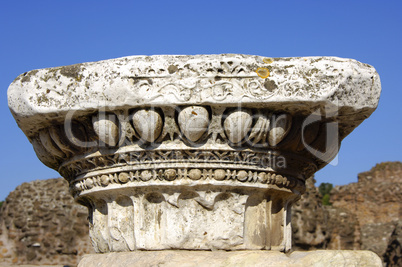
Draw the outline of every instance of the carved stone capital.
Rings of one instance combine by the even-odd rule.
[[[293,58],[269,58],[241,55],[201,55],[197,56],[174,56],[130,57],[34,71],[22,74],[11,84],[8,92],[10,108],[18,124],[30,140],[40,160],[48,166],[56,170],[69,181],[71,192],[76,200],[88,207],[90,215],[90,235],[97,252],[172,249],[206,250],[213,249],[238,250],[248,249],[289,250],[291,245],[290,206],[304,192],[306,179],[328,163],[337,154],[341,140],[375,110],[381,89],[378,75],[372,67],[353,60],[327,57]]]

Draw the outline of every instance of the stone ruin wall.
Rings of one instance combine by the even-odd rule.
[[[321,199],[313,179],[308,179],[307,190],[300,201],[292,208],[293,240],[295,250],[334,249],[367,249],[376,252],[388,266],[401,266],[402,224],[398,222],[402,219],[401,211],[402,166],[401,162],[379,164],[370,171],[359,174],[359,181],[345,186],[335,187],[331,193],[332,206],[321,206]],[[87,208],[75,203],[69,193],[67,182],[62,179],[50,179],[21,184],[8,196],[1,210],[0,257],[3,263],[24,264],[53,264],[76,265],[81,257],[87,253],[93,253],[93,249],[88,236]],[[356,198],[351,197],[356,194]]]
[[[342,208],[357,216],[361,233],[361,249],[374,251],[390,266],[402,266],[401,250],[402,236],[402,162],[385,162],[376,165],[369,171],[358,174],[358,182],[343,186],[335,187],[331,193],[331,201],[336,209]]]
[[[68,190],[68,183],[64,179],[60,179],[39,180],[28,183],[24,183],[11,192],[3,204],[0,217],[0,258],[4,263],[13,264],[52,264],[75,265],[83,254],[94,252],[88,236],[88,221],[87,223],[88,212],[86,208],[74,202]]]
[[[312,179],[308,184],[307,191],[293,208],[292,221],[294,228],[293,240],[295,244],[296,250],[301,249],[309,250],[316,249],[371,250],[381,257],[386,266],[402,266],[402,162],[385,162],[376,165],[372,170],[358,174],[358,182],[342,186],[336,186],[331,192],[331,200],[332,206],[322,206],[320,202],[321,197],[318,193],[318,189],[313,186]]]

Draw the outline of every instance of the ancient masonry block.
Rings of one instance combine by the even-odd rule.
[[[373,112],[377,105],[381,89],[379,77],[373,67],[353,60],[333,57],[271,58],[244,55],[226,54],[221,55],[173,56],[138,56],[31,71],[18,76],[8,89],[9,106],[19,126],[31,141],[38,157],[46,165],[58,171],[69,182],[71,192],[75,199],[90,209],[90,235],[96,252],[179,249],[198,250],[236,250],[255,249],[288,251],[291,247],[290,208],[305,190],[305,180],[328,163],[337,154],[341,140]]]

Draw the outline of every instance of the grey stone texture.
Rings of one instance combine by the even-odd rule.
[[[250,266],[261,267],[272,266],[295,267],[304,267],[308,266],[315,267],[338,266],[375,267],[382,267],[381,259],[375,253],[368,251],[354,251],[340,250],[326,251],[322,250],[305,252],[294,252],[287,254],[279,252],[269,251],[240,251],[232,252],[218,251],[214,252],[208,251],[177,251],[169,250],[167,251],[147,251],[127,252],[86,255],[80,262],[79,267],[106,267],[113,266],[117,261],[120,267],[139,266],[155,266],[174,267],[181,266],[192,267],[215,266],[219,267],[230,266]]]

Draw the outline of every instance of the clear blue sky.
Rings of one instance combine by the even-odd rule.
[[[377,163],[384,161],[402,161],[402,90],[401,86],[402,42],[402,1],[227,1],[75,1],[22,1],[14,0],[0,2],[0,78],[1,122],[1,163],[2,179],[0,190],[0,201],[20,183],[37,179],[59,177],[58,173],[44,166],[37,158],[30,144],[15,122],[8,109],[6,92],[9,85],[18,75],[29,70],[134,55],[173,54],[205,54],[238,53],[275,57],[308,56],[336,56],[355,59],[374,66],[380,74],[383,90],[379,106],[373,115],[344,140],[339,155],[337,166],[328,166],[316,174],[317,183],[328,182],[339,185],[357,181],[357,173],[368,170]]]

